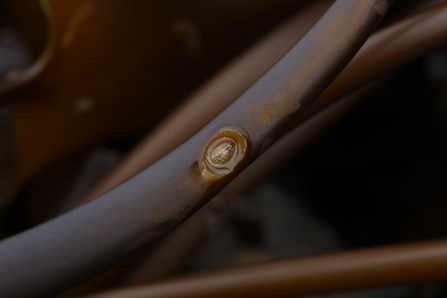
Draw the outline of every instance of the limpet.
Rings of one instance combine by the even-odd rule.
[[[248,147],[247,136],[240,130],[229,128],[225,128],[220,131],[213,137],[209,141],[204,150],[203,155],[202,168],[204,173],[207,173],[216,178],[223,176],[234,171],[240,163],[246,156],[248,152]]]
[[[211,156],[210,158],[211,162],[218,165],[223,164],[229,160],[232,156],[234,152],[236,147],[235,142],[231,141],[227,142],[223,142],[216,146],[216,148],[211,152]]]

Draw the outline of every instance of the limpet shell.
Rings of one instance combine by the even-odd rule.
[[[234,171],[246,156],[248,152],[248,144],[246,134],[238,130],[231,128],[225,128],[219,132],[213,137],[210,139],[204,150],[202,164],[203,173],[209,175],[216,177],[216,179]]]
[[[225,141],[227,142],[223,142],[216,146],[216,148],[212,150],[210,159],[213,164],[217,164],[218,165],[223,164],[229,160],[232,156],[235,150],[236,145],[235,142],[231,141]]]

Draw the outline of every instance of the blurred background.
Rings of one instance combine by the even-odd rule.
[[[69,210],[79,204],[92,188],[121,162],[144,137],[149,135],[197,89],[227,65],[299,11],[310,8],[306,1],[167,1],[162,3],[138,0],[116,2],[79,0],[62,1],[2,0],[0,7],[0,237],[5,238]],[[219,211],[206,218],[206,233],[191,249],[191,253],[164,275],[262,262],[283,258],[372,246],[445,237],[447,232],[447,48],[440,48],[394,71],[355,95],[355,100],[334,121],[330,121],[288,159],[287,165],[254,188],[230,201]],[[446,297],[447,287],[443,282],[437,282],[315,296],[311,297]],[[105,283],[97,282],[68,296],[108,287],[146,282],[163,277],[130,272],[128,267]],[[419,1],[410,1],[407,7],[398,1],[390,15],[395,16]],[[321,4],[321,13],[333,1],[314,1]]]

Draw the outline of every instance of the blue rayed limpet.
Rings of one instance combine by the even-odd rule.
[[[211,157],[210,158],[211,162],[218,165],[223,164],[229,160],[232,156],[234,152],[236,147],[235,142],[231,141],[227,141],[221,143],[214,148],[211,153]]]
[[[246,135],[239,130],[231,128],[225,128],[216,134],[208,143],[203,153],[202,168],[205,171],[202,173],[207,173],[215,177],[214,179],[224,176],[234,171],[246,156],[248,152],[248,144]]]

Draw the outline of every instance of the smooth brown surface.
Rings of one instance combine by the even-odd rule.
[[[284,297],[292,295],[300,295],[322,293],[367,287],[422,282],[430,280],[442,279],[447,277],[447,240],[436,241],[374,248],[287,260],[249,267],[242,267],[194,274],[146,286],[117,290],[94,295],[84,296],[84,298],[115,298],[124,297],[128,298],[151,297],[217,297]]]
[[[446,12],[446,4],[442,4],[425,11],[392,25],[373,35],[361,51],[341,75],[341,79],[337,79],[335,84],[331,85],[329,91],[339,86],[338,93],[325,92],[323,97],[334,99],[356,88],[361,84],[351,85],[350,77],[359,77],[363,83],[362,78],[372,79],[387,71],[393,67],[397,67],[403,60],[398,59],[389,61],[386,57],[399,54],[407,48],[413,49],[406,57],[398,56],[404,59],[412,59],[444,43],[445,30],[447,21]],[[204,91],[191,99],[190,103],[182,110],[173,115],[170,122],[161,127],[156,134],[149,136],[101,183],[90,194],[87,199],[103,192],[136,173],[144,165],[138,162],[143,160],[148,163],[152,162],[170,148],[174,147],[188,131],[192,134],[196,126],[200,126],[200,119],[196,118],[192,119],[194,107],[207,108],[205,99],[213,94],[224,95],[231,95],[230,83],[237,87],[238,72],[232,72],[231,69],[240,70],[236,65],[241,65],[245,71],[241,74],[249,74],[247,69],[253,69],[252,63],[249,59],[241,60],[202,90]],[[247,169],[223,191],[223,196],[228,199],[237,194],[241,194],[247,191],[254,185],[287,162],[290,155],[296,154],[296,146],[301,146],[314,137],[316,130],[324,128],[324,123],[319,124],[314,122],[308,127],[297,128],[274,145],[263,156]],[[157,262],[149,253],[145,260],[148,269],[144,269],[144,262],[138,264],[142,274],[135,273],[129,282],[139,282],[145,280],[145,275],[151,278],[157,276],[157,270],[153,270],[153,262]],[[401,31],[409,32],[397,43],[393,43],[393,47],[387,47],[388,37],[396,35]],[[169,247],[160,242],[158,250],[163,251],[175,251],[176,246],[189,246],[188,242],[183,243],[179,240],[174,246]],[[266,52],[276,49],[274,39],[272,34],[271,43],[267,41],[259,46],[265,48]],[[202,228],[191,224],[191,229],[186,229],[191,234],[197,233],[202,234]],[[430,32],[434,34],[417,34],[417,39],[411,35],[419,32]],[[358,61],[368,60],[369,56],[371,60],[364,64]],[[236,81],[224,81],[227,76]],[[284,36],[277,33],[278,38],[284,40]],[[386,47],[386,52],[377,49]],[[322,117],[320,121],[331,114],[327,114]],[[192,120],[186,125],[190,116]],[[173,234],[166,237],[175,237]],[[370,69],[374,71],[372,76]],[[193,217],[199,217],[200,213]]]
[[[335,103],[346,95],[369,82],[373,81],[403,64],[447,43],[447,3],[444,2],[386,27],[372,35],[359,52],[345,69],[305,113],[300,120],[300,125],[276,143],[259,159],[242,173],[240,177],[231,183],[223,192],[228,193],[240,193],[250,189],[250,185],[254,185],[287,162],[288,158],[295,153],[293,149],[301,145],[301,138],[312,138],[308,135],[312,130],[306,133],[302,126],[310,121],[314,122],[313,118],[324,112],[331,104]],[[326,117],[332,114],[319,116],[320,121],[324,122]],[[313,122],[313,126],[318,125]]]
[[[55,36],[54,24],[47,6],[45,0],[30,1],[28,0],[4,0],[5,9],[11,24],[19,33],[24,40],[27,46],[27,50],[31,56],[32,64],[25,68],[11,70],[9,74],[4,77],[0,77],[0,101],[10,99],[9,95],[29,84],[38,78],[47,66],[54,52],[54,47],[52,46],[54,42]]]
[[[409,258],[413,257],[414,254],[416,253],[410,253],[410,255]],[[360,286],[363,286],[364,284],[362,284],[360,281],[359,284]],[[371,264],[368,265],[367,263],[365,266],[373,266]],[[343,261],[346,262],[346,259]],[[357,285],[355,285],[356,287]],[[342,259],[343,260],[343,258]],[[444,266],[444,267],[446,267]],[[421,251],[420,251],[421,252]],[[436,253],[435,253],[436,254]],[[355,254],[354,254],[355,255]],[[432,254],[433,255],[433,254]],[[365,256],[364,257],[365,257]],[[348,258],[349,259],[349,258]],[[377,260],[376,260],[377,261]],[[349,262],[348,262],[349,263]],[[380,263],[380,262],[379,262]],[[444,264],[445,265],[445,264]],[[374,270],[373,270],[374,271]],[[435,270],[436,271],[436,270]],[[354,278],[355,279],[355,278]]]
[[[289,33],[293,29],[295,24],[291,21],[271,37],[259,45],[259,49],[255,49],[245,55],[190,99],[187,104],[180,109],[153,133],[148,135],[105,179],[96,186],[84,200],[88,201],[129,178],[160,158],[179,145],[201,127],[207,123],[208,118],[220,112],[240,91],[244,86],[250,82],[247,78],[256,79],[262,70],[257,68],[260,64],[255,59],[245,57],[256,57],[256,53],[265,52],[271,57],[279,57],[288,44],[278,45],[276,40],[285,40],[286,35],[290,43],[301,35]],[[447,3],[442,3],[391,25],[372,35],[354,59],[308,111],[303,116],[301,121],[320,111],[337,99],[399,66],[447,42],[443,37],[447,35]],[[314,5],[311,11],[304,11],[298,14],[295,23],[305,13],[316,17],[329,2]],[[265,59],[261,60],[264,68],[268,68],[275,59],[269,61]],[[196,117],[194,111],[205,111],[205,117]],[[309,26],[316,19],[310,19],[305,26]]]
[[[325,0],[315,2],[301,10],[290,20],[277,29],[230,65],[191,97],[186,104],[179,108],[152,133],[142,140],[120,163],[117,167],[98,184],[92,190],[81,202],[86,202],[123,182],[160,158],[183,142],[224,109],[276,62],[317,20],[333,1]],[[218,196],[200,211],[189,219],[180,227],[169,234],[140,256],[132,260],[134,266],[122,267],[127,273],[123,280],[124,284],[140,283],[162,277],[181,268],[208,231],[207,223],[209,218],[226,206],[227,197]],[[77,293],[102,286],[107,277],[103,276],[92,280],[72,292]],[[117,277],[115,271],[106,273],[110,282]],[[178,247],[183,247],[182,251],[178,254]]]
[[[175,230],[167,235],[139,258],[135,259],[135,265],[129,268],[119,285],[129,285],[138,284],[165,277],[180,270],[193,255],[197,246],[201,244],[214,229],[212,223],[224,219],[231,210],[231,206],[238,203],[242,197],[265,178],[269,177],[283,166],[289,160],[291,154],[298,154],[316,139],[334,122],[345,114],[358,100],[357,96],[362,96],[365,92],[361,92],[326,110],[290,133],[284,138],[278,141],[247,169],[240,174],[240,179],[234,180],[210,202]],[[280,159],[274,154],[278,151],[277,147],[281,147],[282,155]],[[183,247],[179,253],[178,247]]]
[[[41,55],[29,69],[21,70],[13,80],[0,81],[0,100],[11,100],[15,102],[14,120],[16,147],[15,181],[16,189],[48,165],[68,155],[98,143],[135,135],[157,123],[203,81],[235,55],[294,10],[301,6],[300,1],[283,0],[274,3],[258,2],[255,8],[246,3],[233,2],[211,3],[200,1],[187,1],[163,2],[139,0],[119,1],[94,0],[66,1],[49,0],[41,1],[50,29],[49,38]],[[29,0],[16,0],[13,6],[16,10],[29,7],[18,5]],[[27,13],[23,12],[17,20],[24,21]],[[21,26],[33,26],[31,22]]]
[[[326,0],[324,1],[316,1],[298,12],[294,17],[222,71],[205,86],[200,89],[158,127],[155,131],[148,134],[120,163],[114,170],[95,186],[93,190],[83,199],[82,204],[94,198],[126,180],[167,154],[185,141],[210,121],[229,105],[279,59],[293,44],[297,42],[318,19],[333,1]]]
[[[8,255],[8,259],[2,259],[0,269],[4,277],[0,281],[0,287],[5,295],[26,297],[33,293],[42,296],[56,295],[118,264],[134,255],[151,243],[176,227],[210,200],[244,169],[261,155],[269,145],[289,130],[306,109],[341,71],[352,58],[369,36],[387,11],[391,2],[380,0],[337,0],[303,38],[297,43],[269,70],[233,103],[191,138],[169,154],[129,180],[87,204],[31,229],[2,241],[0,248],[2,254]],[[208,165],[205,155],[209,146],[227,137],[233,139],[239,148],[231,158],[232,162],[224,165],[228,168],[219,172],[216,166]],[[18,269],[11,273],[10,267]],[[18,285],[27,284],[26,288]]]
[[[447,43],[447,3],[443,2],[426,9],[388,26],[373,34],[354,58],[337,78],[305,113],[301,118],[300,122],[304,121],[316,113],[322,110],[339,98],[365,84],[374,80],[400,66],[422,55]]]
[[[138,284],[166,277],[182,269],[185,263],[193,254],[200,243],[204,240],[211,230],[210,226],[210,221],[220,209],[216,205],[225,203],[216,197],[212,201],[187,220],[186,222],[153,244],[149,248],[133,258],[122,264],[117,266],[106,272],[68,291],[59,297],[63,298],[68,297],[74,297],[113,286],[131,284]]]

